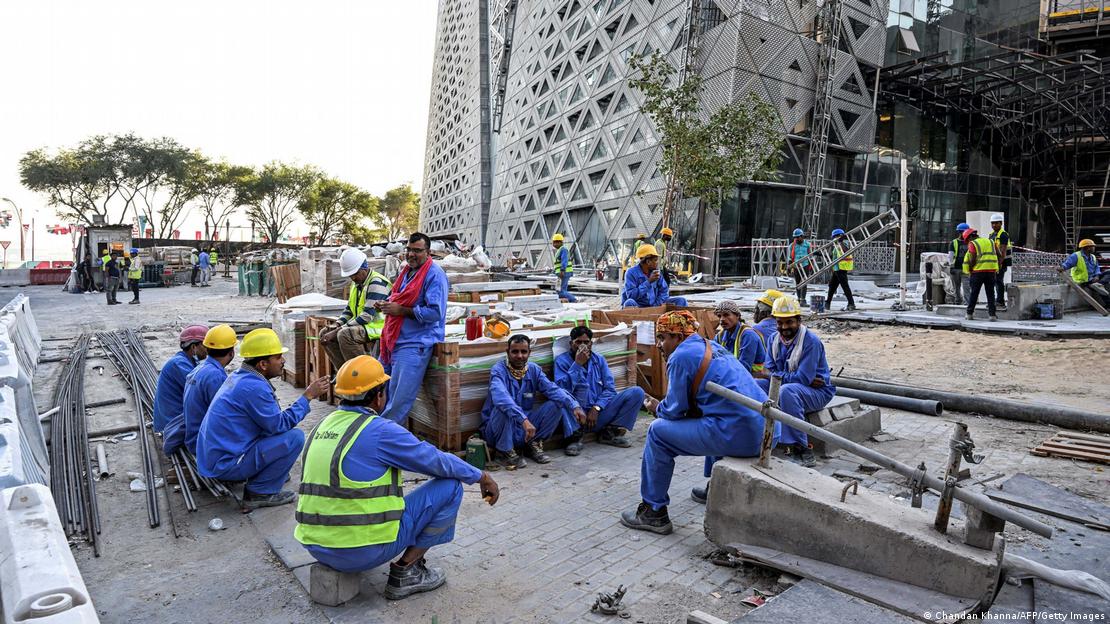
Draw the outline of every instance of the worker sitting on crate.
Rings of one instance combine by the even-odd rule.
[[[292,503],[296,494],[281,489],[304,444],[305,435],[297,426],[309,411],[309,402],[325,393],[331,387],[328,377],[320,377],[310,384],[302,396],[284,411],[280,410],[274,388],[269,380],[279,376],[284,366],[284,348],[274,330],[264,328],[251,331],[244,338],[241,346],[242,366],[229,377],[217,392],[201,424],[197,441],[197,467],[202,476],[229,481],[246,481],[242,503],[246,510]]]
[[[593,351],[593,332],[586,326],[576,326],[569,332],[570,350],[557,356],[554,363],[554,376],[556,384],[571,394],[586,411],[584,420],[578,420],[578,428],[567,436],[566,455],[575,456],[581,453],[583,433],[596,431],[598,443],[624,448],[632,446],[624,435],[633,428],[645,397],[644,390],[635,385],[618,392],[612,375],[605,357]]]
[[[491,505],[497,502],[500,488],[487,472],[477,469],[456,456],[421,441],[403,427],[377,414],[385,405],[388,376],[380,363],[371,356],[359,356],[346,362],[336,375],[335,393],[341,400],[339,409],[329,414],[313,431],[305,447],[294,536],[318,562],[341,572],[356,573],[374,568],[401,556],[390,564],[384,595],[391,600],[439,588],[446,580],[442,569],[426,567],[424,555],[431,547],[452,542],[457,515],[463,496],[463,484],[478,483],[484,500]],[[402,490],[402,469],[433,478],[405,496]]]
[[[657,342],[667,360],[668,392],[661,403],[650,398],[646,407],[658,417],[648,428],[642,462],[640,488],[642,501],[636,509],[622,513],[621,523],[630,528],[669,535],[673,529],[667,510],[669,489],[677,456],[711,456],[751,457],[759,455],[765,419],[759,414],[707,390],[707,383],[712,382],[762,402],[766,400],[766,395],[734,356],[722,346],[697,334],[697,321],[689,311],[681,310],[664,313],[655,323]],[[772,442],[777,441],[779,425],[775,422]]]
[[[622,307],[649,307],[670,304],[686,306],[687,302],[684,297],[670,297],[668,283],[659,267],[659,254],[653,245],[643,244],[638,248],[636,255],[639,262],[626,271]]]
[[[1085,290],[1095,299],[1099,301],[1105,306],[1110,305],[1110,272],[1102,272],[1096,254],[1096,247],[1094,241],[1090,239],[1080,240],[1077,251],[1069,255],[1061,265],[1061,269],[1070,269],[1070,278],[1079,286]]]
[[[766,357],[765,347],[762,335],[750,326],[742,322],[740,306],[733,300],[722,300],[715,306],[715,313],[719,322],[719,328],[714,339],[719,344],[732,353],[750,373],[757,373],[763,370]]]
[[[228,376],[225,369],[234,357],[234,348],[238,341],[236,333],[230,325],[220,324],[208,330],[202,343],[207,352],[207,357],[188,374],[185,381],[182,413],[167,424],[163,433],[163,450],[167,456],[184,447],[194,458],[197,451],[197,439],[201,424],[214,397]]]
[[[768,347],[768,358],[766,368],[770,375],[783,378],[777,405],[781,410],[801,420],[805,420],[805,413],[820,410],[832,400],[835,395],[823,344],[819,338],[802,323],[801,310],[796,299],[786,296],[775,300],[772,313],[777,323],[778,332]],[[816,465],[816,460],[809,446],[806,434],[785,425],[782,430],[781,441],[783,445],[791,445],[793,453],[804,466],[811,467]],[[768,391],[771,379],[758,379],[758,383],[764,391]]]
[[[586,422],[588,416],[572,395],[548,379],[540,367],[528,361],[530,356],[531,340],[527,335],[518,334],[509,338],[506,351],[507,359],[491,366],[489,388],[481,414],[480,430],[482,438],[496,449],[494,459],[509,471],[527,465],[515,449],[524,445],[528,455],[539,464],[549,463],[550,459],[543,449],[543,442],[553,434],[561,424],[563,436],[570,436],[578,430],[580,422]],[[541,405],[536,405],[536,393],[542,393],[548,400]]]
[[[179,335],[180,350],[162,365],[158,378],[153,409],[153,427],[155,432],[162,432],[169,422],[180,416],[183,410],[183,399],[186,376],[208,355],[203,343],[209,327],[198,324],[184,328]]]
[[[334,369],[338,370],[345,362],[359,355],[376,354],[382,328],[385,323],[384,316],[373,307],[374,301],[385,301],[393,284],[385,276],[370,269],[366,254],[357,248],[347,248],[340,258],[340,275],[351,279],[347,306],[339,318],[336,326],[323,333],[319,338]]]

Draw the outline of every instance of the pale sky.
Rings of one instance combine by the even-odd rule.
[[[28,150],[40,147],[72,146],[88,135],[133,132],[146,137],[171,136],[185,145],[232,162],[257,166],[274,159],[312,165],[376,194],[408,181],[419,189],[422,177],[437,2],[433,0],[193,0],[186,2],[120,0],[6,0],[0,3],[0,197],[9,197],[23,209],[26,222],[35,213],[38,259],[67,258],[70,237],[44,233],[43,226],[59,221],[42,196],[25,190],[19,183],[18,160]],[[14,225],[0,230],[0,239],[19,239]],[[183,236],[198,228],[191,219],[182,230]]]

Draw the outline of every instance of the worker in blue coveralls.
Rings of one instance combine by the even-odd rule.
[[[296,427],[309,411],[309,402],[325,393],[330,386],[330,378],[323,376],[311,383],[300,398],[284,411],[280,409],[273,386],[269,380],[281,375],[286,351],[273,329],[261,328],[252,331],[245,336],[240,349],[244,364],[229,377],[217,392],[200,427],[197,443],[197,466],[202,476],[229,481],[246,481],[242,503],[246,510],[292,503],[296,495],[290,491],[283,491],[282,487],[304,444],[305,434]]]
[[[490,373],[490,386],[481,414],[480,432],[483,439],[495,448],[494,460],[509,471],[527,466],[515,448],[524,445],[528,455],[540,465],[552,461],[543,448],[543,442],[561,426],[564,437],[572,435],[587,418],[586,413],[572,395],[547,378],[540,366],[530,362],[531,339],[527,335],[518,334],[510,337],[507,344],[507,359],[492,365]],[[540,405],[535,404],[537,392],[543,394],[548,401]]]
[[[697,334],[697,322],[691,312],[681,310],[664,313],[655,323],[658,345],[667,359],[668,391],[662,402],[649,400],[646,407],[658,417],[648,428],[641,470],[641,502],[636,509],[621,513],[621,523],[630,528],[669,535],[673,529],[667,510],[669,500],[668,492],[674,469],[676,456],[714,456],[753,457],[759,455],[765,420],[760,414],[708,391],[706,387],[710,381],[761,402],[766,401],[766,395],[734,356],[720,345]],[[780,428],[776,422],[772,442],[777,442]]]
[[[687,302],[684,297],[669,297],[669,286],[662,272],[659,268],[659,256],[654,246],[649,244],[643,244],[636,251],[638,263],[626,271],[622,307],[649,307],[670,304],[686,306]]]
[[[566,455],[575,456],[581,454],[583,433],[596,431],[598,443],[624,448],[630,447],[631,443],[625,436],[634,426],[645,397],[643,389],[635,385],[618,392],[605,357],[592,351],[593,331],[584,326],[576,326],[569,332],[570,349],[556,358],[554,364],[554,377],[557,384],[573,396],[580,406],[586,411],[585,422],[580,422],[577,430],[567,436]]]
[[[163,449],[167,457],[183,447],[195,458],[197,439],[201,423],[213,398],[228,376],[225,369],[234,357],[234,348],[237,343],[237,335],[233,328],[226,324],[222,324],[209,329],[202,343],[207,352],[207,357],[186,376],[182,414],[170,421],[163,430]]]
[[[768,347],[767,373],[783,378],[778,403],[781,410],[804,421],[806,413],[822,409],[835,395],[823,344],[816,334],[806,328],[801,321],[801,311],[796,298],[785,296],[775,300],[772,313],[777,323],[778,332]],[[816,460],[809,446],[806,434],[784,425],[780,442],[790,446],[792,452],[805,467],[816,466]],[[770,379],[758,379],[759,386],[765,391],[769,389]]]
[[[389,599],[399,599],[443,586],[447,576],[442,569],[427,566],[423,557],[431,547],[452,542],[464,484],[478,483],[483,499],[491,506],[499,499],[499,488],[488,472],[477,469],[461,459],[420,440],[398,424],[377,415],[386,406],[388,377],[382,365],[370,355],[359,355],[345,362],[336,375],[335,393],[341,400],[338,410],[328,415],[313,431],[305,447],[294,537],[323,565],[345,573],[358,573],[391,561],[384,596]],[[401,487],[403,470],[433,477],[405,496]]]
[[[423,381],[435,344],[444,341],[446,312],[449,287],[446,274],[430,257],[430,238],[418,231],[409,236],[405,257],[406,263],[394,283],[386,301],[373,301],[373,307],[386,315],[379,343],[381,361],[390,377],[388,390],[389,402],[382,413],[382,417],[404,425]]]
[[[180,350],[163,364],[158,377],[153,408],[153,430],[161,433],[170,422],[181,415],[183,410],[183,397],[186,377],[208,354],[202,343],[208,330],[207,326],[197,324],[184,327],[179,336]]]
[[[559,297],[571,303],[578,302],[575,296],[569,293],[569,280],[573,275],[574,269],[568,248],[564,246],[564,236],[560,233],[555,233],[552,238],[553,254],[553,269],[557,280],[558,292]]]

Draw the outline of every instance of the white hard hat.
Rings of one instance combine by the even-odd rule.
[[[366,254],[359,249],[351,247],[345,250],[342,254],[340,260],[340,272],[342,277],[349,277],[359,271],[363,264],[367,259]]]
[[[1004,215],[1000,213],[995,213],[991,215],[990,220],[991,223],[998,222],[1004,222]]]

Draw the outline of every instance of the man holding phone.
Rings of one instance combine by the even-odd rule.
[[[625,283],[622,307],[650,307],[671,304],[686,306],[688,301],[682,297],[670,297],[669,292],[669,285],[659,266],[659,254],[653,245],[645,244],[640,246],[636,253],[639,263],[628,270],[625,275]]]

